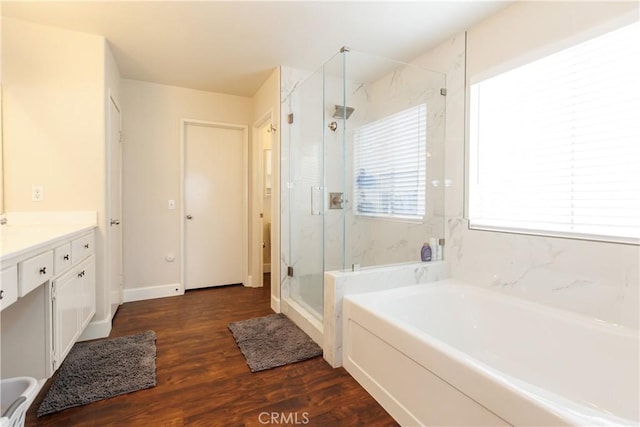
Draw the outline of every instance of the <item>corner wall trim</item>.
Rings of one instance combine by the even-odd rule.
[[[181,295],[185,294],[181,284],[168,284],[162,285],[140,288],[124,289],[123,302],[129,302],[168,297]]]
[[[275,297],[276,296],[271,295],[271,308],[274,312],[279,313],[281,312],[280,301],[280,299]]]
[[[111,317],[101,320],[92,320],[87,326],[77,341],[84,341],[108,337],[112,328]]]

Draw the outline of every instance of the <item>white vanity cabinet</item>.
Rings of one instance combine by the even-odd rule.
[[[51,362],[53,372],[57,369],[95,313],[95,256],[92,255],[69,271],[51,282],[50,294],[51,298],[52,326],[52,337],[53,349]]]
[[[1,270],[0,283],[0,311],[17,301],[18,295],[18,281],[17,266],[10,266]]]
[[[25,376],[41,379],[42,383],[54,373],[96,313],[96,265],[94,224],[16,225],[2,229],[0,300],[1,317],[0,328],[0,373],[2,378]]]
[[[54,258],[53,251],[46,251],[18,263],[18,273],[19,279],[18,296],[23,297],[53,277],[54,265]]]
[[[71,243],[66,243],[54,249],[54,271],[57,276],[66,270],[72,265],[71,252]]]

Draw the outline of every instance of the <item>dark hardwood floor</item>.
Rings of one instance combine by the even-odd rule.
[[[341,426],[394,426],[398,425],[343,368],[333,369],[321,357],[257,373],[250,372],[227,327],[229,322],[271,314],[269,288],[245,288],[239,285],[186,292],[184,296],[122,304],[114,319],[111,337],[123,336],[153,329],[157,337],[157,387],[73,408],[37,419],[35,413],[50,384],[49,380],[27,413],[26,426],[253,426],[278,425]]]

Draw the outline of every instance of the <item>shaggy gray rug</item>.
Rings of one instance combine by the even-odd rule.
[[[312,358],[322,354],[322,349],[307,335],[283,314],[272,314],[264,317],[229,323],[228,327],[232,333],[235,340],[246,360],[251,372],[256,372]]]
[[[65,409],[156,386],[156,361],[155,331],[147,331],[140,334],[75,344],[59,369],[52,385],[48,391],[37,412],[38,417]]]

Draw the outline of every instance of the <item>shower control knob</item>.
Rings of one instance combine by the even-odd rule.
[[[330,193],[329,194],[329,209],[343,209],[344,207],[344,197],[343,199],[344,194],[341,192],[332,192]]]

